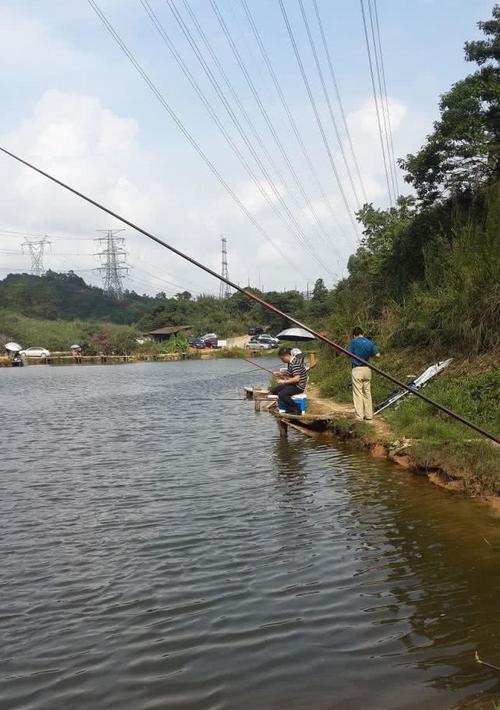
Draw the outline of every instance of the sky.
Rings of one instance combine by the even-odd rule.
[[[220,272],[222,235],[227,239],[229,276],[235,283],[273,290],[311,288],[318,277],[330,287],[346,273],[347,260],[359,245],[360,229],[352,215],[365,198],[381,209],[390,205],[368,63],[360,1],[316,0],[348,128],[346,132],[316,18],[314,0],[301,0],[328,91],[324,94],[298,0],[282,0],[313,99],[304,84],[278,0],[247,0],[247,5],[290,112],[286,113],[249,23],[242,0],[96,0],[97,5],[155,87],[153,92],[87,0],[0,0],[0,144]],[[377,0],[377,6],[395,159],[419,149],[438,115],[439,97],[474,68],[463,58],[463,42],[481,36],[476,23],[491,16],[492,0]],[[0,279],[11,272],[30,271],[31,261],[25,242],[47,236],[43,266],[58,271],[75,271],[90,283],[101,285],[99,230],[123,228],[123,224],[0,154]],[[129,270],[123,286],[139,293],[218,293],[219,282],[129,228],[123,232]],[[411,193],[396,167],[399,193]],[[175,52],[196,89],[176,62]],[[369,32],[368,0],[364,1]],[[153,10],[156,25],[146,11]]]

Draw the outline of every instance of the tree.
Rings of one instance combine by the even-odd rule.
[[[186,301],[190,301],[192,297],[192,294],[188,291],[187,290],[176,294],[175,297],[177,300]]]
[[[481,187],[498,179],[500,171],[499,152],[500,136],[500,4],[493,7],[493,19],[477,24],[489,39],[465,43],[465,59],[478,63],[480,69],[452,86],[451,90],[442,96],[440,104],[441,119],[434,123],[434,131],[428,137],[419,153],[406,155],[406,159],[399,161],[402,168],[408,172],[404,179],[414,186],[422,203],[427,205],[449,197],[469,197]]]
[[[312,300],[319,302],[323,302],[326,298],[328,294],[328,290],[326,287],[322,278],[318,278],[315,283],[312,294]]]

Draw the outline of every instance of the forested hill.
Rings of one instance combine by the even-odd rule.
[[[0,330],[4,327],[1,315],[7,313],[45,321],[68,321],[73,320],[111,323],[135,326],[139,331],[144,332],[169,324],[190,325],[195,333],[216,331],[220,336],[240,335],[251,325],[259,325],[275,333],[287,325],[287,321],[250,301],[242,293],[233,293],[229,298],[221,300],[209,295],[194,296],[185,290],[169,298],[162,292],[150,297],[127,291],[122,300],[116,301],[102,289],[86,284],[82,278],[73,273],[58,273],[50,271],[41,277],[24,274],[11,274],[0,282]],[[324,316],[323,304],[328,291],[320,278],[313,289],[311,300],[306,300],[301,292],[295,291],[258,293],[275,306],[300,317]]]
[[[119,302],[108,295],[103,289],[86,284],[82,278],[72,272],[62,273],[49,271],[42,277],[25,274],[9,274],[0,284],[0,304],[3,309],[33,318],[54,320],[58,319],[67,320],[75,319],[105,321],[121,324],[131,324],[137,322],[151,309],[150,305],[155,299],[139,295],[133,292],[127,292],[124,299]]]

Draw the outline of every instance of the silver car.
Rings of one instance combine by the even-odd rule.
[[[20,351],[20,355],[26,357],[50,357],[50,351],[42,347],[33,346],[26,349]]]
[[[277,347],[280,343],[280,341],[276,338],[270,335],[266,334],[263,334],[256,336],[255,340],[256,340],[262,343],[265,343],[269,344],[272,348]]]

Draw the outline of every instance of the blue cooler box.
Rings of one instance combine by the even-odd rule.
[[[304,414],[306,412],[307,404],[307,396],[304,392],[303,394],[299,394],[292,396],[292,400],[293,400],[295,404],[299,406],[301,410],[301,414]]]

